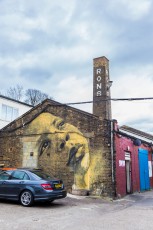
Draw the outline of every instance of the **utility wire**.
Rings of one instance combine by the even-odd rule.
[[[96,99],[94,102],[98,102],[105,101],[133,101],[148,100],[153,100],[153,97],[149,97],[145,98],[107,98],[99,100],[96,101]],[[45,108],[35,115],[28,121],[25,123],[20,125],[20,126],[10,130],[6,130],[9,132],[12,132],[20,128],[25,126],[35,119],[38,115],[39,115],[44,111],[46,110],[49,105],[48,104]],[[57,103],[55,102],[56,103],[51,105],[53,106],[62,106],[71,105],[82,104],[93,103],[93,102],[93,101],[85,101],[87,102],[82,102],[66,103]],[[3,132],[3,129],[2,130]]]
[[[149,100],[153,100],[153,97],[147,97],[145,98],[108,98],[95,101],[94,102],[109,101],[134,101]],[[68,103],[64,103],[65,105],[69,105],[82,104],[86,104],[93,103],[93,101],[88,101],[84,102],[78,102]]]

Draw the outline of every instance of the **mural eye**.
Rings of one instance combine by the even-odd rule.
[[[41,147],[46,148],[49,146],[49,141],[46,141],[43,145],[43,146]]]
[[[58,129],[60,129],[64,128],[65,123],[66,122],[62,121],[57,125]]]
[[[65,122],[63,120],[59,119],[55,119],[51,125],[52,125],[56,126],[54,127],[60,130],[64,128],[65,126]]]
[[[44,141],[41,146],[40,149],[39,156],[41,156],[46,149],[50,147],[51,143],[48,139],[47,141]]]

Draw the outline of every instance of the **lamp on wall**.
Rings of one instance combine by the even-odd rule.
[[[141,140],[139,139],[135,139],[134,138],[133,143],[135,146],[140,146],[141,144]]]
[[[109,90],[112,85],[113,81],[108,81],[107,84],[107,90]]]

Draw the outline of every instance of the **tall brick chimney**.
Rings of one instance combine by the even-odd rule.
[[[106,57],[102,56],[104,57],[100,57],[93,59],[93,114],[98,116],[102,118],[103,119],[111,119],[111,101],[109,100],[111,97],[110,93],[110,89],[112,82],[109,78],[109,61]]]

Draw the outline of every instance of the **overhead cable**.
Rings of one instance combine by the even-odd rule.
[[[95,101],[94,102],[108,101],[133,101],[148,100],[153,100],[153,97],[148,97],[144,98],[108,98],[102,99]],[[85,104],[94,103],[92,102],[94,101],[87,101],[85,102],[77,102],[67,103],[63,103],[66,105],[70,105],[81,104]]]

